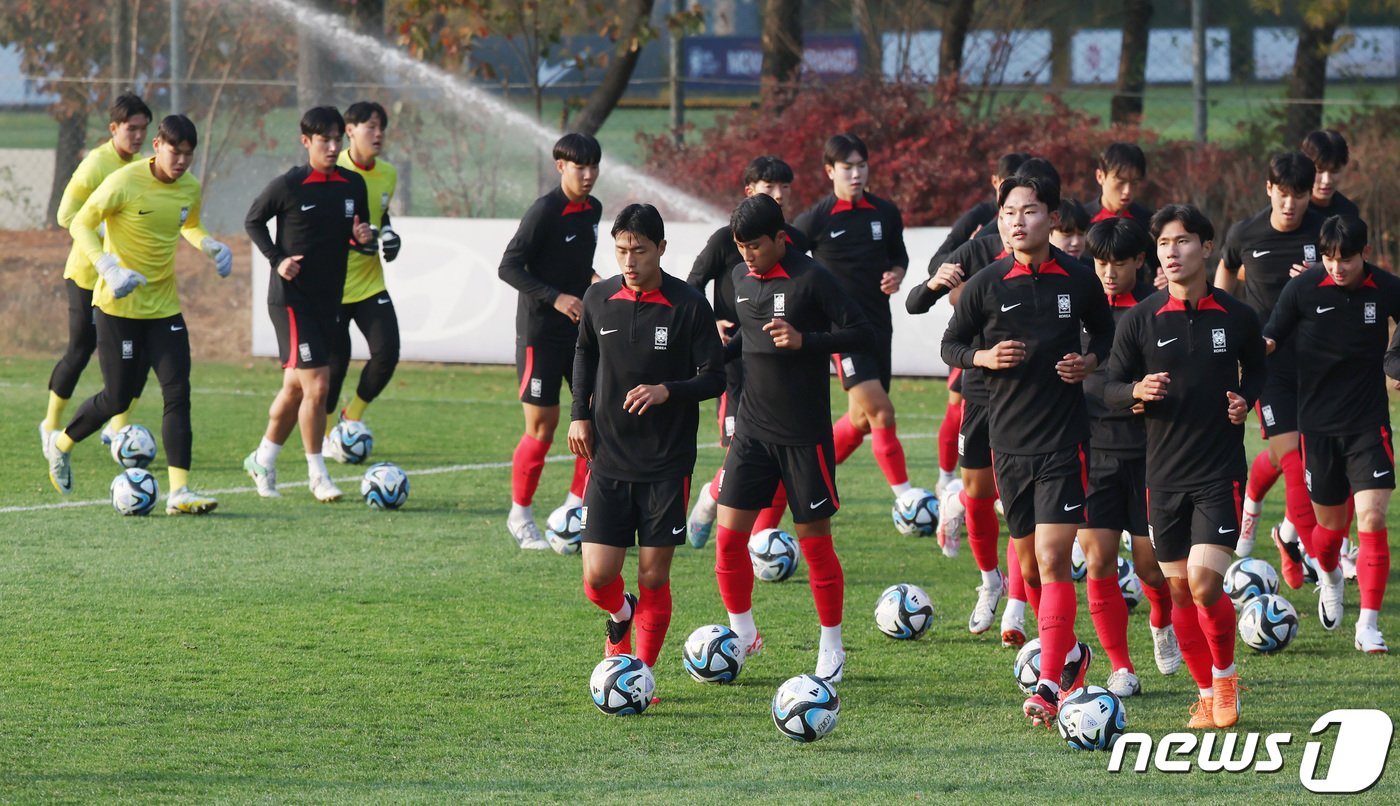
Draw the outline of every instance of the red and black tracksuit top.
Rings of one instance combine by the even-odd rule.
[[[535,201],[525,214],[504,253],[498,271],[500,278],[519,291],[516,320],[517,338],[528,344],[547,342],[573,344],[578,328],[568,317],[554,309],[553,304],[561,292],[581,298],[589,288],[594,273],[593,262],[598,240],[598,227],[602,212],[602,204],[591,195],[581,202],[571,202],[561,188],[556,188]]]
[[[903,237],[902,217],[898,207],[889,201],[869,193],[862,193],[860,198],[852,202],[829,195],[797,218],[794,223],[810,243],[812,256],[834,274],[883,340],[893,335],[889,298],[880,288],[883,274],[897,267],[908,268],[909,260]]]
[[[1146,433],[1143,417],[1132,412],[1131,408],[1117,408],[1108,405],[1103,397],[1107,376],[1107,362],[1104,362],[1084,380],[1084,388],[1090,427],[1090,444],[1093,450],[1120,456],[1142,458],[1146,453]],[[1154,293],[1154,288],[1150,285],[1139,283],[1130,293],[1105,295],[1115,323],[1115,332],[1130,311],[1142,300]],[[1090,339],[1086,331],[1081,338],[1084,349],[1088,349]]]
[[[712,305],[716,318],[737,323],[732,274],[735,267],[743,262],[730,227],[726,225],[718,229],[710,238],[696,259],[686,282],[692,287],[703,292],[707,284],[714,282]],[[788,249],[803,252],[809,251],[810,246],[802,232],[789,223],[784,223],[784,232]]]

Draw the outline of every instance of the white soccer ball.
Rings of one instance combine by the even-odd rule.
[[[328,436],[336,445],[339,450],[333,454],[338,461],[351,464],[361,464],[370,457],[373,447],[373,433],[362,421],[342,420],[334,426]]]
[[[683,647],[683,660],[686,671],[697,681],[708,683],[729,683],[736,679],[742,668],[746,655],[738,635],[731,628],[721,625],[707,625],[699,628],[690,634]]]
[[[1060,735],[1071,748],[1082,750],[1110,750],[1126,729],[1126,709],[1118,697],[1103,687],[1092,685],[1077,690],[1060,703],[1057,723]]]
[[[361,495],[369,506],[378,509],[399,509],[406,501],[409,494],[409,478],[401,468],[393,463],[382,462],[369,467],[361,481]]]
[[[1129,610],[1136,608],[1146,598],[1140,578],[1136,575],[1132,561],[1125,557],[1119,556],[1117,566],[1117,577],[1119,587]]]
[[[1013,675],[1018,687],[1028,696],[1034,694],[1040,678],[1040,663],[1041,645],[1038,637],[1026,642],[1018,652],[1013,662]]]
[[[839,716],[840,704],[836,691],[830,683],[813,675],[803,674],[785,681],[778,689],[772,701],[772,715],[775,726],[785,736],[798,742],[812,742],[823,738],[834,730]]]
[[[1299,625],[1297,613],[1291,603],[1277,593],[1266,593],[1248,600],[1241,608],[1238,625],[1239,634],[1243,643],[1261,653],[1273,653],[1286,648],[1296,636]]]
[[[1264,560],[1256,557],[1246,557],[1237,560],[1228,567],[1224,576],[1224,591],[1231,599],[1237,610],[1242,609],[1249,600],[1265,594],[1277,593],[1279,588],[1278,575],[1272,566]]]
[[[896,529],[902,534],[913,536],[931,536],[937,528],[939,519],[939,498],[932,492],[923,488],[912,488],[899,495],[896,499],[891,511],[892,520]]]
[[[879,596],[874,612],[875,622],[881,632],[894,639],[917,639],[927,631],[933,619],[933,609],[927,593],[920,587],[910,584],[897,584],[889,587]]]
[[[145,468],[154,460],[157,452],[157,446],[154,436],[144,425],[130,424],[119,430],[113,438],[110,447],[112,457],[119,465],[129,468]]]
[[[155,507],[159,498],[159,486],[155,476],[143,468],[129,468],[124,470],[115,477],[110,486],[111,502],[114,509],[124,516],[143,516],[149,514]]]
[[[635,655],[619,654],[604,658],[595,668],[591,675],[589,685],[594,704],[605,714],[617,716],[640,714],[649,707],[655,688],[655,681],[651,669]]]
[[[793,536],[779,529],[769,528],[758,532],[752,535],[748,543],[748,548],[755,576],[761,580],[769,582],[781,582],[792,576],[799,564],[799,552],[796,540]]]
[[[560,507],[551,513],[546,523],[546,538],[556,553],[563,555],[572,555],[580,551],[582,541],[583,517],[583,508],[579,506]]]
[[[1072,580],[1076,581],[1083,581],[1087,575],[1087,557],[1077,538],[1072,542],[1071,563]]]

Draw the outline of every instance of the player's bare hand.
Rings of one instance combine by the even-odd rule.
[[[1145,414],[1145,405],[1141,402],[1137,402],[1132,406],[1130,410],[1132,414],[1137,415],[1141,415]]]
[[[1147,374],[1143,379],[1134,385],[1133,390],[1134,397],[1140,401],[1159,401],[1165,398],[1170,380],[1168,372]]]
[[[624,399],[623,408],[630,413],[640,415],[646,412],[649,408],[665,403],[669,398],[669,390],[664,384],[649,385],[643,384],[635,387],[628,392]]]
[[[734,326],[733,321],[722,319],[717,319],[716,322],[717,331],[722,345],[726,345],[731,341],[732,337],[729,332]]]
[[[961,285],[964,279],[964,275],[960,264],[943,263],[927,283],[928,290],[937,291],[941,289],[946,289],[950,290]]]
[[[591,460],[593,456],[593,440],[592,423],[588,420],[575,420],[570,423],[568,431],[568,443],[571,453],[586,460]]]
[[[1005,340],[989,348],[977,351],[974,355],[974,364],[985,369],[998,370],[1013,368],[1023,362],[1025,358],[1025,345],[1021,341]]]
[[[284,279],[290,281],[295,279],[299,274],[301,269],[300,262],[305,256],[300,255],[285,258],[280,264],[277,269],[278,275]]]
[[[1245,400],[1240,395],[1227,390],[1226,395],[1228,403],[1227,411],[1230,422],[1234,425],[1243,425],[1248,412],[1248,407]]]
[[[1277,342],[1273,339],[1266,337],[1264,338],[1266,353],[1266,355],[1270,355],[1277,349]]]
[[[1062,381],[1072,384],[1080,384],[1093,368],[1091,359],[1076,353],[1068,353],[1056,364],[1056,371]]]
[[[580,298],[572,295],[561,293],[556,298],[553,304],[555,309],[569,318],[572,322],[576,323],[580,320],[582,312],[582,302]]]
[[[800,350],[803,344],[803,337],[801,332],[794,328],[784,320],[775,318],[763,327],[764,331],[769,333],[773,340],[775,346],[781,349]]]
[[[1156,289],[1160,290],[1167,287],[1169,282],[1164,270],[1159,267],[1153,279],[1153,284]]]
[[[895,269],[884,272],[881,281],[881,288],[882,292],[890,295],[898,293],[907,270],[903,267],[896,267]]]
[[[361,244],[368,244],[374,239],[375,235],[372,226],[366,222],[361,222],[357,214],[353,219],[352,229],[353,235],[357,242]]]
[[[1304,264],[1296,263],[1290,267],[1290,278],[1295,277],[1308,270],[1308,266]]]

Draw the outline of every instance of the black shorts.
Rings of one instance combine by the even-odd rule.
[[[947,380],[947,388],[950,394],[962,394],[962,378],[963,370],[959,367],[952,367]]]
[[[607,478],[591,472],[586,485],[582,515],[582,542],[621,547],[672,547],[685,543],[690,477],[651,482],[629,482]]]
[[[1261,427],[1261,436],[1268,438],[1298,431],[1298,402],[1296,357],[1291,341],[1277,352],[1269,357],[1267,367],[1267,376],[1256,407]]]
[[[820,444],[797,446],[776,445],[737,435],[733,438],[725,459],[716,500],[723,506],[746,511],[758,511],[771,505],[779,482],[785,486],[794,523],[808,523],[831,517],[840,508],[835,479],[834,447],[830,436]]]
[[[875,349],[870,351],[832,354],[832,360],[844,391],[848,390],[860,383],[872,380],[878,380],[885,391],[889,391],[892,375],[892,336],[886,335],[880,339],[880,343]]]
[[[1064,524],[1083,525],[1085,517],[1085,494],[1087,457],[1079,445],[1048,453],[1031,455],[996,454],[993,458],[997,488],[1002,502],[1009,534],[1015,539],[1033,535],[1037,524]]]
[[[990,413],[989,408],[972,402],[964,397],[962,405],[962,418],[958,438],[958,448],[959,464],[963,469],[976,470],[992,467],[992,454],[989,441],[989,425]]]
[[[559,406],[561,385],[571,385],[576,342],[543,341],[533,345],[517,337],[516,348],[516,366],[519,385],[519,400],[524,403],[545,407]]]
[[[309,369],[329,366],[334,340],[340,327],[338,312],[325,313],[312,306],[302,303],[283,305],[269,303],[268,308],[277,338],[280,358],[283,368]]]
[[[1187,559],[1193,545],[1215,545],[1233,550],[1238,541],[1244,484],[1242,480],[1212,482],[1196,490],[1185,492],[1149,491],[1149,534],[1158,562],[1175,562]]]
[[[744,375],[741,362],[736,360],[725,363],[726,383],[726,390],[717,402],[717,423],[721,447],[729,447],[734,433],[737,413],[742,395]]]
[[[1369,431],[1345,436],[1302,435],[1302,449],[1305,466],[1307,488],[1312,502],[1324,506],[1336,506],[1345,503],[1353,491],[1395,488],[1395,469],[1391,429],[1387,426],[1379,426]]]
[[[1091,447],[1086,502],[1086,528],[1111,530],[1115,532],[1126,530],[1133,535],[1146,535],[1148,526],[1145,469],[1145,456],[1132,457],[1095,450]]]

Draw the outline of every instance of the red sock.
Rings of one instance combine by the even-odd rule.
[[[770,505],[759,512],[753,527],[753,532],[756,533],[765,529],[774,528],[778,526],[787,507],[787,499],[784,485],[779,481],[773,500]]]
[[[1051,582],[1041,584],[1043,608],[1038,609],[1036,615],[1041,645],[1041,680],[1059,683],[1067,654],[1075,645],[1077,640],[1074,631],[1074,623],[1077,611],[1077,598],[1073,582]]]
[[[951,472],[957,467],[958,459],[958,439],[962,418],[962,404],[949,404],[946,410],[945,417],[940,426],[938,435],[939,467],[943,472]]]
[[[809,583],[820,622],[823,627],[833,627],[841,625],[844,600],[844,579],[842,567],[834,549],[831,535],[801,538],[799,542],[803,557],[809,568]]]
[[[1007,580],[1007,595],[1009,599],[1023,602],[1027,601],[1029,586],[1025,584],[1023,575],[1018,556],[1015,550],[1014,541],[1008,538],[1006,554],[1007,570],[1006,574]],[[1039,591],[1037,587],[1037,594],[1036,604],[1038,604]]]
[[[748,535],[717,525],[716,530],[716,546],[715,571],[721,598],[727,611],[731,613],[743,613],[752,610],[752,594],[754,583],[753,570],[747,547]]]
[[[958,496],[965,510],[965,520],[968,536],[968,542],[979,570],[990,571],[997,567],[999,558],[997,547],[1000,531],[1000,525],[994,509],[995,498],[971,498],[964,489]]]
[[[635,619],[638,657],[651,668],[655,666],[668,630],[672,614],[672,599],[669,581],[652,590],[639,584],[639,597]]]
[[[1155,588],[1148,585],[1144,582],[1142,585],[1144,593],[1150,604],[1151,610],[1149,619],[1152,627],[1161,629],[1173,623],[1172,612],[1173,607],[1168,587],[1165,580],[1162,585]]]
[[[624,600],[625,584],[620,574],[610,582],[599,588],[594,588],[585,581],[584,590],[586,597],[600,609],[610,614],[614,613],[623,608]]]
[[[521,506],[531,506],[550,444],[539,440],[523,434],[515,449],[512,459],[512,502]]]
[[[1202,617],[1198,615],[1198,607],[1194,605],[1184,606],[1173,603],[1172,620],[1181,653],[1191,675],[1199,689],[1210,689],[1213,685],[1213,677],[1211,668],[1212,658],[1201,624]]]
[[[1043,592],[1043,586],[1041,585],[1025,582],[1024,587],[1026,595],[1026,600],[1030,606],[1032,614],[1038,618],[1041,608],[1041,603]]]
[[[845,461],[864,441],[865,434],[857,429],[850,421],[848,415],[842,415],[833,426],[833,437],[835,452],[835,460],[838,465]]]
[[[716,471],[716,473],[710,485],[710,494],[713,499],[717,501],[718,500],[723,472],[723,465]]]
[[[1261,502],[1278,479],[1282,471],[1274,466],[1268,451],[1264,449],[1254,459],[1249,472],[1246,490],[1247,497],[1257,502]]]
[[[587,460],[576,456],[575,460],[573,476],[570,487],[570,493],[576,497],[583,499],[589,470]]]
[[[895,425],[887,428],[872,428],[872,450],[877,464],[891,486],[905,484],[909,481],[904,450],[897,436]]]
[[[1313,533],[1317,522],[1305,481],[1305,471],[1299,451],[1291,451],[1283,456],[1280,462],[1285,483],[1286,499],[1286,512],[1288,519],[1294,526],[1304,547],[1313,558],[1317,557],[1313,540]]]
[[[1208,608],[1197,605],[1197,617],[1208,646],[1211,659],[1215,668],[1226,669],[1234,663],[1235,638],[1237,625],[1234,607],[1229,597],[1222,595]]]
[[[1127,640],[1128,609],[1116,577],[1099,579],[1089,578],[1087,582],[1087,594],[1091,618],[1100,643],[1108,656],[1113,670],[1124,668],[1135,671],[1130,659]]]
[[[1379,611],[1382,607],[1390,565],[1390,552],[1388,544],[1388,531],[1383,529],[1377,532],[1360,532],[1358,536],[1359,544],[1357,563],[1357,581],[1360,594],[1360,608]]]
[[[1347,533],[1343,531],[1330,529],[1318,523],[1314,528],[1312,542],[1309,552],[1322,571],[1331,572],[1339,565],[1341,544]]]

